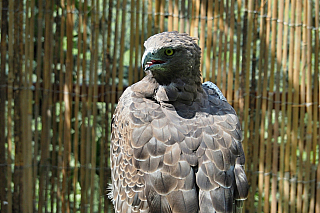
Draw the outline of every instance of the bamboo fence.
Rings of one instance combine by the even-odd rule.
[[[174,30],[187,33],[198,38],[202,53],[201,68],[204,82],[209,80],[217,84],[238,113],[242,123],[244,139],[243,143],[246,156],[246,171],[250,185],[250,192],[243,212],[320,212],[320,168],[319,157],[320,141],[319,122],[320,118],[319,67],[319,0],[313,0],[156,0],[92,0],[0,0],[0,34],[1,38],[0,81],[0,212],[112,212],[112,206],[107,196],[110,179],[109,156],[110,120],[118,99],[125,88],[143,77],[140,61],[144,50],[142,42],[155,33]]]

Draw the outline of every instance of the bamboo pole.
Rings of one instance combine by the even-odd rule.
[[[93,53],[94,57],[92,61],[94,61],[93,72],[93,97],[92,114],[93,118],[92,125],[92,138],[91,147],[92,145],[91,154],[91,169],[90,186],[91,190],[90,195],[90,212],[94,212],[94,200],[96,200],[95,196],[95,179],[96,169],[97,147],[96,133],[97,129],[97,107],[98,91],[97,87],[98,81],[98,55],[99,51],[98,44],[99,20],[98,13],[99,15],[100,10],[100,6],[98,0],[97,0],[95,4],[94,16],[92,16],[92,26],[94,27],[93,31],[92,40],[92,45],[91,49],[95,50],[94,51]],[[98,193],[98,197],[100,197],[100,193]],[[125,19],[125,17],[122,18]]]
[[[148,13],[147,22],[147,38],[149,38],[153,33],[152,27],[153,23],[153,12],[152,14],[153,9],[153,5],[154,5],[152,0],[148,0],[147,6],[148,5],[147,9],[148,7],[147,12],[148,10],[147,15]]]
[[[315,0],[315,46],[319,48],[319,2]],[[313,147],[314,153],[318,152],[319,154],[320,150],[320,146],[318,146],[318,149],[316,148],[319,143],[320,145],[320,140],[318,135],[320,135],[319,128],[318,130],[314,131],[314,136]],[[320,213],[320,188],[318,187],[317,186],[316,192],[315,211],[316,213]],[[318,105],[320,105],[320,88],[319,79],[314,77],[315,81],[314,86],[316,87],[317,85],[316,91],[318,88],[318,92],[314,93],[315,100],[318,100]],[[320,120],[320,114],[318,110],[319,110],[315,103],[314,110],[314,121]],[[320,181],[320,159],[318,158],[316,176],[317,176],[316,181],[318,184]],[[314,52],[315,60],[315,64],[319,64],[319,49],[315,47],[315,54]],[[314,76],[318,76],[319,74],[319,67],[315,66],[314,72]],[[316,162],[315,157],[313,158],[314,160],[312,161]],[[316,126],[315,124],[313,130],[315,130]],[[316,139],[318,136],[318,140]]]
[[[165,10],[166,0],[159,0],[160,2],[160,21],[159,25],[160,29],[160,32],[164,32],[165,30],[165,19],[164,21],[165,15]],[[138,2],[137,5],[139,5]],[[136,0],[138,1],[140,0]]]
[[[301,37],[301,27],[302,23],[301,20],[302,12],[302,8],[301,0],[297,0],[296,3],[296,10],[295,29],[294,52],[294,57],[293,80],[293,88],[295,94],[299,94],[299,88],[300,70],[301,72],[300,65],[300,57],[301,53],[300,49]],[[297,157],[296,152],[298,144],[298,122],[299,108],[294,105],[299,105],[299,96],[294,94],[293,101],[293,112],[292,117],[293,115],[292,123],[293,123],[292,127],[291,156],[290,166],[291,174],[291,178],[296,178],[297,172]],[[296,191],[297,185],[295,181],[293,181],[291,186],[290,195],[290,212],[295,213],[296,209]]]
[[[205,81],[209,81],[210,79],[210,72],[211,58],[212,36],[212,26],[214,17],[213,16],[213,1],[208,1],[207,18],[208,18],[207,23],[207,33],[206,46],[206,50],[205,67],[206,70],[205,75]]]
[[[214,17],[213,34],[213,39],[212,43],[213,43],[212,47],[213,51],[213,56],[211,64],[212,64],[212,69],[211,67],[212,72],[211,77],[211,81],[217,84],[216,73],[216,57],[217,41],[218,25],[219,9],[218,5],[219,1],[217,0],[215,0],[214,7],[214,14],[213,19]]]
[[[64,120],[63,122],[64,114],[64,105],[63,101],[64,97],[63,93],[59,93],[59,107],[60,111],[59,116],[59,129],[58,136],[59,134],[58,143],[59,148],[58,151],[58,160],[57,181],[57,203],[56,208],[57,212],[60,212],[62,207],[62,183],[61,179],[63,164],[63,144],[64,124]],[[60,57],[59,61],[61,66],[59,76],[60,81],[59,90],[63,92],[64,81],[64,77],[63,73],[65,61],[64,60],[64,49],[63,42],[60,42]],[[64,15],[65,13],[65,4],[64,0],[60,0],[61,8],[61,16],[60,37],[60,41],[62,41],[65,35],[65,23],[66,19]]]
[[[224,36],[223,51],[223,63],[221,73],[222,71],[222,87],[221,85],[222,92],[226,97],[227,93],[227,72],[228,68],[227,67],[227,63],[228,59],[227,58],[229,50],[228,49],[228,43],[229,43],[228,39],[230,24],[230,19],[226,17],[228,17],[230,12],[229,11],[229,2],[231,1],[227,1],[225,2],[225,6],[224,13],[226,18],[224,19],[223,38]]]
[[[237,39],[236,46],[236,59],[235,70],[234,89],[234,102],[233,106],[238,114],[239,112],[239,94],[240,76],[240,69],[241,45],[241,35],[242,29],[241,25],[242,21],[241,18],[242,4],[242,0],[237,0],[237,15],[236,19],[237,23],[236,25],[237,27],[237,31],[236,35]]]
[[[155,10],[154,25],[154,34],[158,33],[160,32],[160,28],[159,23],[160,25],[159,21],[160,23],[160,10],[161,0],[158,0],[154,2],[155,6]]]
[[[8,63],[9,68],[8,73],[8,78],[7,82],[8,86],[7,97],[7,149],[7,165],[8,163],[7,170],[7,200],[8,204],[7,207],[7,211],[8,213],[12,213],[12,209],[13,205],[12,200],[13,202],[12,195],[12,169],[11,169],[13,153],[13,140],[12,142],[13,136],[12,130],[13,122],[12,110],[13,98],[13,90],[14,62],[14,58],[13,47],[14,35],[13,37],[14,29],[13,30],[14,22],[14,5],[13,1],[9,1],[9,11],[8,40],[8,54],[9,58]],[[6,210],[4,206],[4,211]]]
[[[80,211],[82,213],[86,212],[87,198],[88,200],[87,193],[87,186],[86,182],[88,174],[87,166],[87,145],[86,147],[87,141],[86,142],[87,135],[87,131],[88,123],[89,119],[87,114],[88,110],[87,99],[88,101],[88,93],[86,85],[87,85],[87,71],[86,66],[87,68],[86,60],[82,60],[82,99],[81,97],[82,105],[82,115],[81,138],[81,144],[80,157],[81,155],[80,164],[81,164],[80,173],[81,196]],[[82,54],[84,59],[86,58],[87,48],[87,34],[88,12],[88,2],[85,0],[83,3],[83,20],[82,24],[83,34],[83,43]],[[112,10],[112,1],[111,1],[109,9]],[[111,29],[111,23],[110,26]]]
[[[201,26],[200,40],[200,44],[202,59],[200,62],[200,72],[203,73],[204,61],[203,59],[205,50],[205,46],[206,28],[206,21],[204,17],[206,17],[206,8],[207,2],[208,1],[204,0],[201,3],[201,10],[200,14]]]
[[[298,137],[298,144],[299,155],[297,161],[297,196],[296,200],[297,204],[296,203],[297,212],[302,212],[302,206],[304,206],[302,197],[308,195],[303,195],[303,188],[308,186],[302,183],[303,179],[303,175],[306,170],[308,166],[308,162],[304,162],[303,158],[303,154],[305,151],[304,147],[305,133],[305,127],[304,123],[305,117],[305,107],[299,107],[299,122],[298,126],[300,137]],[[307,49],[306,42],[307,34],[306,36],[307,15],[306,0],[303,1],[305,2],[301,2],[301,6],[304,6],[302,10],[303,10],[303,18],[302,16],[303,22],[302,34],[301,59],[300,64],[301,68],[300,75],[301,82],[300,83],[300,93],[299,91],[300,97],[299,104],[305,103],[306,99],[305,97],[306,95],[305,85],[306,77],[306,57]],[[300,166],[303,163],[305,165],[304,167]],[[305,174],[305,178],[308,174]],[[310,160],[309,163],[310,165]]]
[[[59,96],[54,95],[53,97],[52,120],[52,139],[53,137],[52,146],[52,162],[53,166],[52,169],[51,182],[51,186],[50,199],[51,197],[50,209],[53,210],[57,205],[57,186],[58,181],[57,179],[58,175],[57,169],[53,168],[58,168],[59,164],[58,163],[58,154],[57,150],[59,149],[58,144],[59,140],[57,140],[59,137],[59,133],[58,135],[59,129],[59,121],[58,123],[59,108],[57,103],[59,103]],[[54,43],[56,44],[54,48],[53,59],[54,68],[53,73],[54,71],[54,80],[55,82],[59,82],[59,68],[58,70],[59,62],[59,47],[60,47],[59,43],[61,21],[61,17],[59,16],[60,17],[55,20],[56,28],[54,38]],[[54,93],[58,91],[59,91],[59,85],[54,83],[53,87],[53,91]]]
[[[0,85],[0,165],[5,165],[7,160],[6,160],[5,137],[6,121],[5,117],[6,115],[5,111],[6,105],[6,101],[7,97],[5,83],[6,85],[6,60],[7,44],[6,39],[8,32],[8,23],[7,21],[8,15],[7,11],[2,8],[8,8],[8,0],[3,0],[0,7],[1,15],[1,51],[1,56]],[[8,207],[2,204],[6,201],[6,192],[5,187],[0,187],[0,198],[1,208],[5,213]],[[0,179],[1,183],[7,183],[6,171],[9,166],[0,166]],[[9,46],[13,45],[9,42]]]
[[[270,32],[266,26],[267,25],[266,21],[265,8],[266,8],[264,3],[261,7],[261,17],[260,27],[262,32],[260,49],[261,55],[259,63],[259,69],[263,74],[263,78],[261,94],[259,92],[261,105],[260,126],[260,137],[258,137],[259,133],[257,131],[257,137],[256,142],[260,144],[259,147],[259,154],[260,152],[258,171],[259,171],[258,184],[258,190],[259,194],[258,203],[258,212],[261,212],[262,208],[262,199],[264,179],[265,166],[264,161],[265,163],[265,141],[264,136],[265,128],[267,103],[266,100],[267,93],[268,71],[267,63],[268,57],[268,52],[266,47],[268,44],[268,33]],[[259,127],[255,130],[258,131]]]
[[[312,22],[312,4],[309,0],[305,0],[304,5],[304,10],[305,8],[304,15],[305,13],[304,22],[305,23],[304,30],[304,34],[306,37],[305,39],[307,48],[306,49],[306,85],[302,84],[301,89],[306,89],[306,97],[307,125],[305,137],[306,141],[306,152],[307,154],[305,172],[305,183],[309,183],[312,171],[311,159],[312,161],[311,151],[313,146],[312,142],[312,135],[313,137],[312,131],[313,127],[312,126],[313,117],[312,112],[313,114],[312,97],[312,62],[311,64],[312,56],[312,34],[311,30]],[[310,205],[311,208],[311,201],[312,197],[309,194],[310,184],[305,184],[303,194],[304,195],[303,200],[303,207],[302,212],[307,212]],[[301,110],[305,111],[305,108],[301,106]],[[303,125],[302,129],[303,131],[305,127]],[[302,125],[305,122],[301,122]],[[313,188],[310,189],[313,190]],[[303,93],[302,96],[303,98]]]
[[[257,53],[258,31],[258,22],[257,13],[254,14],[253,33],[253,37],[252,42],[253,40],[252,51],[252,63],[251,67],[252,67],[251,75],[250,96],[255,98],[256,94],[257,84],[256,76],[257,70]],[[249,106],[252,111],[251,111],[249,119],[249,127],[248,127],[250,132],[253,133],[255,132],[254,127],[259,123],[255,118],[257,114],[257,110],[255,106],[257,101],[257,99],[253,98],[250,98],[250,101]],[[256,160],[257,156],[255,152],[254,154],[254,149],[257,153],[256,146],[257,148],[258,144],[252,143],[248,143],[247,147],[245,149],[248,154],[246,157],[248,159],[252,159],[255,154]],[[250,161],[247,160],[246,163],[245,168],[250,171],[256,171],[256,167],[257,163],[255,165]],[[247,174],[247,178],[248,182],[253,183],[251,182],[256,182],[256,173],[250,172],[248,173]],[[250,200],[246,202],[245,203],[245,211],[249,211],[251,205],[251,201]],[[249,141],[254,141],[255,139],[255,134],[250,134],[248,138]],[[254,5],[255,3],[255,11],[259,10],[257,9],[259,5],[257,0],[255,0]],[[259,84],[261,81],[261,75],[259,75]],[[261,87],[260,83],[259,85],[259,89]],[[253,174],[255,174],[254,179],[253,178]],[[257,162],[259,160],[257,160],[253,162]],[[261,92],[260,90],[259,95]],[[260,115],[259,112],[258,115]],[[251,122],[254,121],[256,122]]]
[[[32,197],[32,159],[32,152],[29,151],[32,150],[32,134],[31,136],[32,130],[31,131],[32,123],[32,101],[33,99],[31,89],[27,90],[21,90],[22,95],[21,106],[22,121],[23,141],[23,160],[24,164],[23,175],[23,182],[24,186],[23,197],[23,212],[33,212]],[[31,88],[32,84],[32,74],[33,52],[34,46],[33,37],[34,15],[34,1],[26,3],[26,11],[30,11],[30,17],[25,16],[25,29],[26,33],[25,38],[25,47],[24,51],[25,55],[24,68],[23,73],[22,84],[24,88]]]
[[[117,62],[117,58],[118,40],[118,33],[119,35],[118,25],[119,15],[120,1],[118,1],[116,7],[117,8],[115,18],[115,24],[114,43],[113,55],[112,72],[112,86],[111,91],[113,91],[111,97],[111,101],[112,107],[111,112],[113,113],[115,107],[116,95],[115,90],[116,92],[116,84],[115,79],[116,81]],[[136,79],[136,72],[135,74],[135,81]],[[137,57],[137,55],[134,56]]]
[[[67,15],[66,30],[67,42],[66,65],[66,69],[64,87],[64,103],[65,107],[64,120],[64,137],[63,167],[62,172],[63,176],[62,189],[62,212],[70,212],[69,187],[70,182],[68,181],[70,174],[69,166],[71,158],[71,120],[72,106],[71,99],[72,85],[71,87],[72,82],[73,62],[73,56],[72,52],[73,44],[73,28],[74,24],[73,19],[74,2],[71,0],[67,0]]]
[[[224,29],[224,1],[220,1],[219,10],[219,35],[218,52],[218,63],[217,74],[217,78],[216,83],[217,81],[217,86],[220,88],[222,88],[222,66],[223,50],[222,45],[223,47]],[[224,92],[223,94],[225,94]]]
[[[230,11],[230,22],[229,33],[230,37],[229,48],[229,55],[228,74],[228,82],[227,87],[228,85],[227,94],[226,92],[227,99],[230,104],[232,104],[233,98],[232,96],[234,83],[233,84],[234,78],[234,63],[233,59],[234,55],[234,38],[235,20],[235,0],[231,0]]]
[[[101,99],[103,110],[102,108],[102,113],[100,114],[102,118],[106,118],[106,108],[107,106],[105,96],[106,98],[106,92],[109,90],[105,90],[107,83],[109,79],[106,79],[107,74],[105,73],[109,71],[107,68],[107,56],[106,41],[105,37],[106,33],[106,25],[105,21],[106,13],[107,1],[103,0],[102,15],[102,30],[101,28],[102,36],[102,51],[103,55],[102,62],[102,71],[103,69],[101,81],[105,82],[104,84],[104,88],[103,86],[101,90],[102,98],[101,96],[102,100]],[[106,191],[109,177],[105,176],[104,168],[107,162],[106,161],[106,154],[105,150],[107,149],[108,145],[108,139],[106,136],[107,134],[106,129],[107,121],[101,123],[102,136],[100,142],[100,147],[101,153],[100,151],[99,172],[100,170],[99,178],[100,194],[106,194]],[[97,199],[99,200],[98,212],[103,212],[101,211],[107,212],[106,210],[108,205],[106,201],[106,196],[101,196]]]
[[[137,81],[137,77],[133,72],[134,67],[133,67],[134,43],[134,35],[135,35],[134,33],[130,33],[130,54],[128,79],[128,84],[130,85]],[[130,29],[134,29],[136,27],[134,26],[135,20],[135,2],[133,1],[131,1],[131,15],[130,19],[131,19],[130,25]],[[114,91],[113,89],[112,91]]]
[[[173,0],[169,0],[168,3],[168,31],[173,31]]]
[[[49,167],[49,157],[50,159],[49,153],[50,135],[49,130],[50,132],[51,112],[51,97],[49,91],[51,86],[50,71],[50,60],[44,60],[43,81],[44,89],[43,93],[42,110],[41,112],[42,116],[42,123],[41,142],[40,146],[41,150],[40,171],[39,194],[39,203],[38,212],[42,212],[45,205],[46,190],[46,185],[48,178],[47,176]],[[46,11],[50,11],[45,14],[45,48],[44,50],[45,58],[50,59],[50,55],[51,43],[50,36],[52,32],[51,29],[51,25],[50,21],[51,17],[51,4],[53,2],[47,2],[46,7]]]
[[[106,112],[106,127],[105,125],[106,138],[108,138],[108,143],[106,143],[106,146],[104,150],[105,152],[105,167],[109,169],[109,148],[110,140],[109,133],[111,125],[108,121],[112,119],[109,117],[109,113],[111,116],[111,112],[110,110],[111,108],[109,103],[111,103],[111,96],[109,91],[111,91],[109,83],[107,83],[106,86],[106,92],[107,90],[106,99],[106,108],[105,106]],[[108,27],[107,38],[106,45],[106,49],[107,55],[110,55],[111,40],[111,36],[112,32],[111,31],[111,27]],[[106,76],[105,82],[108,82],[109,82],[111,76],[110,63],[109,57],[107,57],[106,64],[107,71]],[[109,8],[108,19],[109,22],[108,26],[112,25],[110,24],[112,20],[112,10],[110,6]],[[104,207],[105,212],[108,211],[109,203],[110,203],[109,199],[105,199],[105,209]],[[110,177],[109,173],[108,172],[105,168],[104,173],[106,177]],[[105,190],[109,186],[107,180],[105,184]],[[109,1],[109,5],[113,4],[112,3],[112,1],[113,0]]]
[[[118,74],[119,72],[118,92],[117,99],[119,98],[122,93],[123,89],[123,70],[124,66],[123,64],[125,48],[125,44],[126,28],[126,7],[123,7],[122,12],[122,20],[121,27],[120,46],[120,54],[119,63],[119,67]],[[124,0],[123,0],[123,5],[126,5],[128,1]],[[138,56],[139,55],[136,55],[136,59]],[[137,35],[136,38],[139,38]],[[138,63],[135,65],[138,66]],[[143,49],[142,47],[141,49]]]
[[[186,5],[185,7],[185,0],[181,0],[180,3],[181,1],[180,17],[180,22],[179,31],[180,33],[184,33],[187,32],[185,29],[186,12],[185,9]]]
[[[276,28],[277,12],[277,8],[273,6],[273,11],[271,10],[272,6],[271,1],[269,1],[268,4],[267,27],[267,32],[266,45],[268,48],[270,41],[269,37],[270,33],[270,25],[272,25],[271,52],[271,59],[270,61],[271,65],[270,69],[269,86],[269,90],[267,108],[268,113],[267,114],[268,128],[267,133],[268,131],[268,137],[266,141],[267,142],[266,149],[266,159],[265,173],[269,174],[271,173],[272,157],[272,130],[274,130],[272,121],[274,93],[274,72],[276,45],[275,40],[276,42]],[[270,175],[265,176],[264,191],[264,212],[270,212],[270,205],[269,201],[270,193]],[[273,145],[277,152],[277,141],[273,141]],[[277,6],[277,1],[272,2]],[[268,64],[267,60],[264,64]],[[269,57],[268,54],[266,57]]]
[[[75,119],[74,128],[75,129],[73,141],[74,159],[74,165],[73,186],[73,204],[72,208],[75,212],[77,208],[77,191],[78,175],[79,171],[78,167],[79,157],[79,118],[78,113],[79,115],[80,97],[80,85],[81,55],[83,60],[85,58],[83,54],[82,53],[82,46],[83,38],[81,30],[82,24],[83,26],[82,20],[83,8],[83,4],[81,0],[79,3],[79,11],[78,38],[78,46],[77,44],[78,51],[76,65],[76,77],[75,98],[74,115]]]
[[[289,177],[290,179],[290,173],[292,172],[290,163],[293,159],[290,159],[290,151],[294,150],[295,149],[291,149],[292,145],[292,139],[293,141],[292,134],[292,104],[288,104],[287,109],[287,140],[286,144],[285,169],[285,176],[284,191],[285,189],[284,196],[284,207],[283,212],[289,212],[290,186]],[[292,99],[293,77],[293,73],[294,51],[294,28],[293,25],[290,29],[290,37],[289,56],[289,60],[288,81],[288,103],[292,103]],[[295,14],[295,1],[292,1],[291,8],[291,14]],[[291,23],[294,23],[294,16],[291,16]]]
[[[143,78],[145,73],[144,70],[141,65],[141,59],[145,50],[144,47],[144,43],[146,39],[145,38],[146,21],[146,4],[145,0],[142,0],[142,4],[141,19],[141,32],[140,41],[140,45],[139,50],[140,48],[140,53],[139,64],[141,80]]]
[[[175,0],[174,6],[174,10],[173,25],[173,30],[175,31],[179,31],[179,0]]]
[[[288,186],[288,182],[284,181],[284,178],[288,175],[286,170],[287,166],[285,164],[287,160],[289,155],[288,144],[285,143],[286,131],[285,127],[287,126],[285,117],[286,113],[286,100],[287,100],[284,94],[281,99],[282,104],[281,111],[282,116],[281,123],[281,136],[280,159],[280,173],[279,192],[280,196],[279,207],[279,211],[280,213],[284,212],[284,208],[288,204],[284,202],[285,200],[285,190]],[[283,48],[282,55],[283,57],[281,62],[282,70],[282,92],[285,94],[287,91],[287,83],[286,79],[287,75],[287,66],[288,44],[288,25],[283,23],[289,23],[289,1],[284,2],[281,0],[279,9],[283,9],[285,7],[284,13],[286,18],[280,20],[282,24],[284,29],[283,40]]]
[[[259,60],[258,66],[259,70],[257,83],[257,92],[255,102],[256,108],[254,121],[254,133],[253,152],[252,169],[253,173],[251,178],[252,182],[252,192],[250,195],[250,212],[255,212],[254,200],[254,196],[256,192],[258,180],[257,177],[258,174],[254,171],[260,171],[258,166],[259,161],[258,157],[260,157],[259,154],[259,129],[261,121],[261,116],[260,111],[262,103],[262,84],[263,80],[262,71],[262,56]],[[262,30],[261,37],[261,41],[264,41],[263,40],[265,33],[265,29],[263,19],[260,19],[260,29]],[[264,48],[265,43],[264,42],[260,42],[260,47],[259,45],[260,50],[263,50]],[[255,6],[258,7],[258,5]]]
[[[283,135],[283,129],[280,130],[281,135],[280,148],[280,159],[278,158],[279,152],[278,153],[279,147],[278,143],[279,131],[279,125],[280,103],[280,89],[281,69],[282,57],[283,27],[284,7],[283,9],[284,4],[283,0],[279,0],[278,6],[279,10],[278,17],[279,22],[278,23],[278,34],[277,41],[276,64],[277,62],[276,71],[277,74],[275,79],[276,81],[275,109],[275,122],[274,127],[275,131],[274,136],[274,141],[275,145],[273,150],[273,163],[272,168],[273,166],[272,173],[273,171],[272,183],[271,212],[275,212],[281,208],[281,204],[282,198],[280,194],[281,199],[277,202],[274,201],[277,200],[277,187],[278,187],[281,195],[282,180],[281,176],[283,157],[284,145],[283,138],[282,133]],[[277,175],[280,171],[280,177],[279,186],[277,186],[278,180]],[[283,110],[286,107],[282,107]],[[274,13],[277,11],[275,9]],[[283,122],[285,121],[280,121]]]
[[[140,28],[140,16],[139,12],[140,8],[140,0],[136,0],[136,17],[135,34],[135,47],[134,45],[135,51],[135,56],[134,60],[135,64],[134,68],[135,82],[139,81],[141,78],[139,70],[140,70],[140,66],[139,62],[140,58],[140,49],[139,51],[140,44],[139,40]],[[121,97],[119,96],[120,94],[119,93],[117,98]]]
[[[144,39],[145,31],[144,33],[145,25],[145,0],[142,0],[141,3],[142,4],[140,14],[141,12],[141,23],[140,41],[139,48],[140,54],[138,60],[138,67],[140,71],[140,78],[141,80],[144,76],[144,70],[141,65],[141,59],[144,52],[143,43],[144,45],[145,37]]]

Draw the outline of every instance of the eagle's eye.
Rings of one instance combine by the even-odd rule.
[[[174,54],[174,50],[172,49],[166,49],[165,51],[165,55],[170,56],[172,56]]]

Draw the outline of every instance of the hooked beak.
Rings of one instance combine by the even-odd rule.
[[[143,67],[144,71],[146,71],[152,68],[153,67],[157,66],[156,65],[165,63],[165,61],[161,60],[156,58],[154,53],[150,51],[146,51],[143,55],[142,60],[142,69]]]

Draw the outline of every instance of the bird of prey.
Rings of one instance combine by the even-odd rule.
[[[110,152],[111,162],[111,176],[112,180],[110,196],[113,200],[115,211],[123,213],[129,212],[172,213],[178,212],[185,213],[200,212],[204,213],[219,212],[239,212],[248,193],[248,184],[244,169],[245,157],[241,141],[242,137],[240,123],[234,109],[228,103],[223,95],[216,85],[210,82],[201,83],[200,63],[201,51],[196,39],[186,34],[175,32],[163,32],[150,37],[144,44],[145,50],[142,59],[142,65],[146,75],[142,80],[127,88],[120,98],[112,119],[111,148]]]

